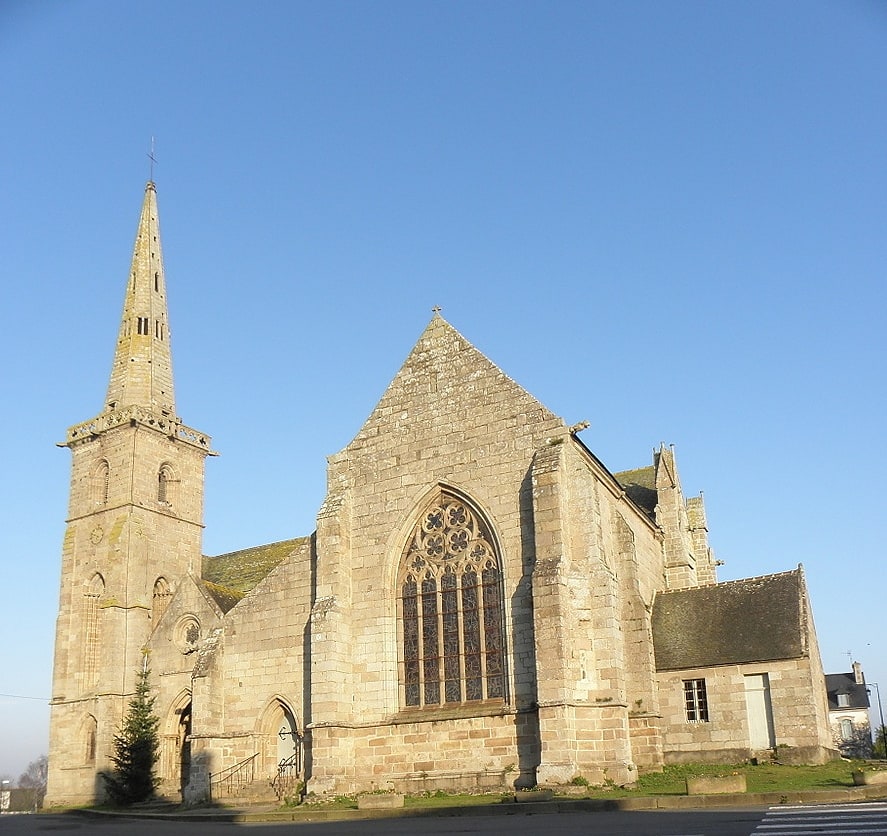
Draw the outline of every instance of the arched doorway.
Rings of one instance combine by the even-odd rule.
[[[279,798],[288,798],[297,794],[302,780],[302,737],[293,711],[282,699],[276,698],[266,709],[262,726],[265,741],[263,770],[272,778],[272,783]]]
[[[278,744],[277,749],[277,757],[278,765],[286,761],[290,761],[299,754],[300,746],[299,747],[300,738],[295,719],[287,706],[280,704],[281,714],[280,723],[277,733]]]
[[[158,772],[160,779],[159,791],[168,799],[182,793],[190,778],[192,709],[191,696],[188,691],[183,691],[171,704],[161,729],[161,755]]]
[[[191,701],[181,711],[177,731],[177,743],[179,774],[179,789],[184,800],[184,791],[190,780],[191,750]]]

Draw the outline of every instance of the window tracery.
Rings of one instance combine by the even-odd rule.
[[[104,594],[105,584],[103,577],[99,573],[95,573],[89,582],[85,593],[84,612],[84,661],[83,670],[85,687],[90,688],[96,684],[98,676],[98,655],[100,639],[99,607],[101,598]]]
[[[408,707],[449,705],[472,701],[505,697],[501,583],[499,560],[487,526],[464,501],[442,492],[415,525],[404,552],[399,579],[402,629],[402,680],[404,704]]]

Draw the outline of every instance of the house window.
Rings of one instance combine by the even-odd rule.
[[[451,705],[487,699],[505,699],[502,592],[499,559],[487,526],[461,499],[441,493],[413,529],[403,556],[399,577],[402,642],[401,682],[403,703],[408,707]]]
[[[706,683],[704,679],[693,679],[683,681],[686,714],[688,722],[708,722],[709,718],[706,687]]]
[[[842,740],[847,741],[853,740],[854,736],[853,722],[849,717],[841,720],[840,724],[841,736]]]
[[[846,708],[850,706],[849,694],[845,693],[837,693],[837,706],[840,708]]]

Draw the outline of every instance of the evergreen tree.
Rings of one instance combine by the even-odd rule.
[[[112,758],[116,771],[106,777],[108,792],[114,803],[129,804],[145,800],[152,796],[158,782],[154,774],[154,768],[159,756],[158,718],[154,714],[155,697],[150,695],[149,674],[146,655],[144,669],[139,673],[135,693],[130,702],[119,732],[114,739],[114,754]]]

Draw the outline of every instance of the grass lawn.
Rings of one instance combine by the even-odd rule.
[[[853,786],[852,771],[859,768],[860,762],[841,760],[817,766],[793,766],[768,763],[753,765],[746,763],[732,765],[714,764],[691,764],[666,766],[662,773],[651,773],[640,776],[635,789],[623,789],[589,788],[589,796],[602,797],[644,795],[682,795],[686,793],[686,781],[688,777],[742,774],[746,776],[748,792],[776,792],[840,788]]]
[[[619,798],[656,795],[686,795],[686,778],[701,776],[721,776],[739,773],[746,775],[748,792],[783,792],[854,787],[851,772],[865,762],[841,760],[818,766],[792,766],[769,763],[754,765],[744,763],[732,765],[716,764],[691,764],[667,766],[662,772],[641,775],[635,788],[607,787],[584,787],[581,796],[593,798]],[[513,798],[513,792],[478,794],[449,794],[438,792],[431,794],[405,797],[405,806],[426,809],[497,804]],[[344,796],[321,804],[324,809],[357,809],[357,798]]]

